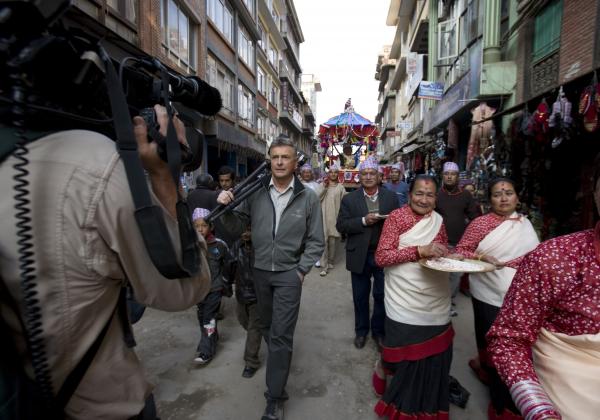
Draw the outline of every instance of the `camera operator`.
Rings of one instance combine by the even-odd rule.
[[[27,164],[32,225],[33,252],[43,340],[54,393],[60,389],[66,379],[98,337],[106,332],[92,361],[64,410],[67,419],[156,419],[151,385],[145,378],[141,364],[132,348],[127,346],[124,339],[127,323],[116,309],[122,287],[128,283],[132,286],[137,302],[168,312],[183,310],[203,300],[210,287],[205,241],[200,238],[202,251],[200,272],[193,277],[168,280],[159,273],[148,255],[134,217],[134,206],[123,163],[112,140],[93,131],[71,130],[48,134],[28,144]],[[14,169],[17,160],[13,154],[0,164],[0,207],[0,274],[12,301],[20,308],[19,318],[23,318],[23,296],[20,287],[18,236],[15,224]],[[176,186],[166,163],[158,156],[156,142],[148,142],[146,124],[142,118],[134,117],[134,129],[140,157],[148,176],[153,202],[162,207],[165,221],[179,258],[181,254],[175,207],[177,199]],[[3,293],[0,311],[10,328],[21,355],[27,359],[25,367],[31,377],[31,366],[21,324]],[[168,119],[166,109],[156,104],[154,108],[161,134],[165,135]],[[175,117],[173,121],[179,142],[186,143],[184,125]],[[0,122],[3,141],[15,130]]]

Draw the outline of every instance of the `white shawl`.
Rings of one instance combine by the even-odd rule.
[[[502,262],[506,262],[522,256],[535,249],[540,242],[529,220],[524,216],[514,213],[509,217],[514,218],[519,217],[519,220],[506,220],[487,235],[480,243],[476,251],[477,254],[483,254],[495,257]],[[505,267],[491,272],[470,274],[470,290],[473,297],[481,301],[497,307],[501,307],[505,296],[516,272],[515,268]]]
[[[428,269],[415,262],[408,262],[385,268],[385,293],[384,302],[387,316],[395,321],[413,325],[444,325],[449,323],[450,303],[450,294],[448,273]],[[432,212],[430,217],[424,218],[399,238],[399,249],[415,246],[422,246],[430,244],[437,235],[442,225],[443,219],[438,213]]]

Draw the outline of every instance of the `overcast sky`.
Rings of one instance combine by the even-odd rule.
[[[320,78],[323,91],[317,94],[317,126],[332,117],[342,112],[347,99],[352,97],[352,103],[356,112],[373,121],[377,112],[378,83],[374,78],[378,54],[382,51],[383,45],[392,45],[395,27],[385,26],[390,0],[294,0],[305,40],[300,46],[300,61],[303,73],[312,73]]]

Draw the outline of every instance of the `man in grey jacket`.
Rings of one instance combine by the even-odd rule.
[[[311,189],[304,187],[294,174],[297,167],[297,150],[293,142],[286,136],[282,135],[273,141],[269,149],[272,177],[265,177],[263,187],[238,206],[233,212],[227,212],[222,219],[223,224],[234,234],[240,236],[248,222],[252,227],[252,241],[255,253],[254,274],[261,328],[268,347],[266,378],[267,390],[265,394],[267,405],[261,420],[279,420],[283,418],[283,403],[288,397],[285,391],[292,356],[294,332],[299,312],[302,284],[305,276],[322,254],[324,247],[322,219],[319,199]],[[229,204],[234,198],[231,191],[222,191],[217,200],[219,204]]]

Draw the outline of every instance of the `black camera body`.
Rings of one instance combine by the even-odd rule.
[[[146,124],[148,132],[148,140],[153,141],[157,143],[157,151],[159,156],[163,161],[168,162],[168,158],[166,142],[166,138],[159,132],[160,126],[156,118],[156,114],[154,109],[150,107],[139,110],[139,114],[144,120]],[[201,144],[197,144],[198,142],[202,143],[203,138],[188,136],[188,145],[179,143],[181,154],[182,171],[190,172],[198,168],[199,167],[202,156]],[[199,146],[194,149],[192,147],[195,145]]]
[[[51,22],[43,16],[40,9],[33,2],[17,1],[0,1],[0,123],[7,125],[17,125],[40,130],[87,129],[101,133],[114,139],[116,134],[107,87],[105,69],[98,51],[101,41],[76,26],[68,27],[56,18]],[[158,141],[160,157],[166,161],[168,157],[162,136],[158,135],[158,128],[152,107],[156,104],[171,106],[170,102],[176,102],[205,116],[215,115],[220,109],[222,104],[219,91],[197,77],[181,75],[168,69],[155,58],[144,55],[111,61],[117,65],[120,82],[131,116],[141,115],[149,126],[149,131],[157,134],[150,137],[151,141]],[[203,137],[196,127],[188,137],[188,146],[181,145],[182,170],[187,171],[196,169],[200,166]]]

